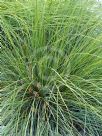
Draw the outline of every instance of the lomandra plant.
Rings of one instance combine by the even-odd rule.
[[[97,3],[93,0],[34,0],[18,0],[6,1],[4,0],[0,2],[0,78],[0,92],[1,112],[2,124],[3,128],[2,132],[2,136],[102,136],[102,17],[96,13],[101,13],[101,6],[99,7]]]

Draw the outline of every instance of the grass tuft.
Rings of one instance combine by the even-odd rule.
[[[88,1],[86,0],[41,0],[29,0],[21,1],[23,0],[9,1],[4,0],[0,2],[0,52],[0,88],[1,118],[4,128],[1,136],[72,136],[102,136],[102,18],[100,13],[101,9],[101,5],[99,5],[93,0]]]

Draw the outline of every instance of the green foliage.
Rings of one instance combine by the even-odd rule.
[[[0,2],[0,52],[0,93],[2,125],[5,126],[1,136],[102,136],[102,21],[101,17],[97,14],[98,4],[94,5],[95,4],[94,0],[90,1],[84,0],[45,0],[5,1],[4,0]]]

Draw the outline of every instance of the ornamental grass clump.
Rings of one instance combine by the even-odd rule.
[[[28,0],[5,1],[3,0],[0,4],[0,80],[0,91],[1,113],[2,127],[3,125],[2,136],[102,136],[102,18],[98,13],[98,8],[101,12],[101,5],[95,4],[94,0],[90,1],[84,0],[35,0]]]

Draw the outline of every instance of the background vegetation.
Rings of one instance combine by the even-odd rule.
[[[102,136],[102,17],[98,13],[102,11],[100,5],[96,4],[94,0],[53,0],[15,0],[2,0],[0,3],[0,47],[1,45],[0,54],[0,94],[2,125],[5,126],[1,136],[83,136]]]

